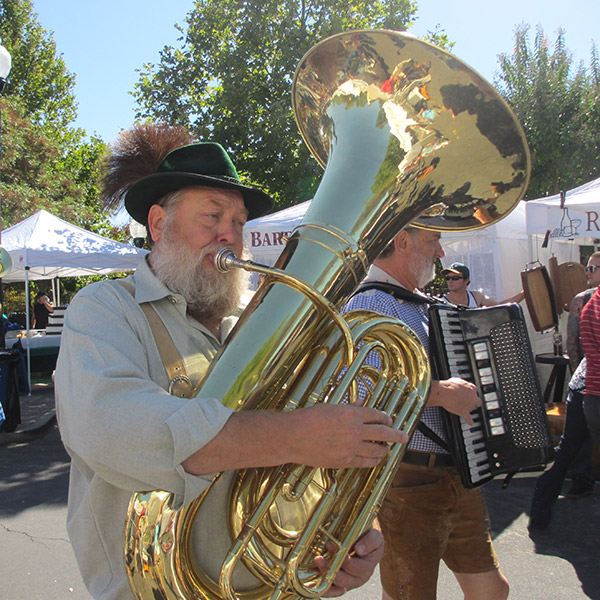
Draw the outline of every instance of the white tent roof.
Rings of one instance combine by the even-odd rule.
[[[549,229],[551,239],[564,240],[569,240],[581,238],[600,238],[600,178],[566,192],[564,208],[560,207],[561,199],[560,194],[527,202],[526,211],[527,233],[531,235],[545,235]]]
[[[134,269],[147,251],[112,240],[71,224],[43,210],[2,232],[1,245],[10,253],[13,264],[13,270],[2,279],[7,282],[26,280],[25,268],[29,267],[27,276],[29,280],[51,279],[58,277],[82,276]]]
[[[462,232],[443,232],[442,242],[446,255],[442,260],[443,266],[447,266],[456,261],[466,264],[472,271],[473,289],[478,289],[498,300],[515,295],[521,288],[519,272],[524,269],[529,259],[529,244],[525,228],[525,202],[521,201],[510,214],[497,223],[481,230]],[[285,239],[300,223],[310,204],[310,200],[272,214],[249,221],[245,228],[245,242],[255,261],[268,265],[273,264],[285,246]]]
[[[257,261],[265,264],[272,265],[283,249],[285,245],[284,239],[299,225],[310,205],[311,199],[299,204],[265,216],[248,221],[244,229],[244,239],[247,247]]]
[[[284,237],[292,232],[300,223],[310,204],[310,200],[268,215],[247,222],[244,232],[246,244],[255,257],[269,256],[273,254],[276,258],[285,246]],[[472,240],[478,237],[491,237],[505,239],[526,239],[525,222],[525,201],[521,201],[510,214],[497,223],[481,230],[460,233],[444,232],[443,240]]]

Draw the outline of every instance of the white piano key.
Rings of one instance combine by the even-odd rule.
[[[489,468],[485,469],[472,469],[470,470],[471,474],[471,480],[476,483],[477,482],[483,479],[491,473],[489,472],[491,472]]]
[[[472,457],[468,459],[471,463],[471,458],[474,460],[482,456],[487,458],[486,446],[481,440],[477,440],[473,445],[465,445],[466,455],[468,457]]]
[[[465,420],[461,421],[461,428],[463,432],[468,432],[473,429],[480,428],[481,426],[481,420],[479,419],[474,419],[473,424],[468,424]]]
[[[484,447],[481,451],[481,449],[476,451],[469,450],[466,454],[467,460],[469,463],[473,462],[477,460],[482,456],[487,457],[486,452]]]
[[[466,442],[467,441],[474,438],[478,440],[483,438],[484,436],[481,429],[480,430],[470,431],[463,431],[463,438]]]

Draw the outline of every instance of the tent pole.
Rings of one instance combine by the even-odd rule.
[[[29,308],[30,304],[29,283],[29,266],[25,266],[25,285],[26,307],[26,336],[27,344],[26,348],[27,364],[27,372],[29,392],[30,397],[32,393],[31,386],[31,368],[30,345],[29,347],[30,339],[30,312]]]
[[[54,277],[52,281],[52,290],[54,306],[59,306],[61,305],[60,300],[59,283],[59,279],[58,277]]]

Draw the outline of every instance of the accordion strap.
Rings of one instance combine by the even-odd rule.
[[[355,290],[354,295],[373,289],[379,290],[389,294],[398,300],[406,301],[421,304],[439,304],[441,300],[426,295],[416,294],[402,287],[392,284],[383,282],[374,281],[368,282],[361,285]],[[451,452],[449,445],[435,432],[421,421],[420,421],[417,428],[423,435],[448,452]]]
[[[371,281],[360,285],[353,294],[354,295],[373,289],[379,290],[392,295],[395,299],[411,302],[418,304],[439,304],[441,299],[420,294],[416,294],[400,286],[388,283],[375,281]]]
[[[431,440],[448,452],[451,453],[453,452],[447,442],[441,438],[441,437],[425,424],[421,420],[417,426],[417,428],[423,435]]]

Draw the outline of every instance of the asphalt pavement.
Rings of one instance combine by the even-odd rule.
[[[52,383],[48,380],[35,383],[31,396],[21,396],[22,424],[12,433],[0,433],[0,598],[7,600],[64,600],[90,600],[81,580],[65,527],[69,461],[60,440],[55,417]],[[502,569],[511,583],[511,600],[600,600],[600,545],[598,539],[600,519],[600,483],[592,496],[574,500],[562,498],[557,502],[554,519],[546,532],[530,536],[526,526],[528,509],[536,474],[520,474],[515,477],[507,489],[501,490],[501,481],[492,481],[483,487],[492,523],[494,541]],[[462,595],[450,572],[442,565],[438,590],[439,600],[462,600]],[[364,586],[345,595],[349,600],[380,600],[381,590],[377,574]]]

